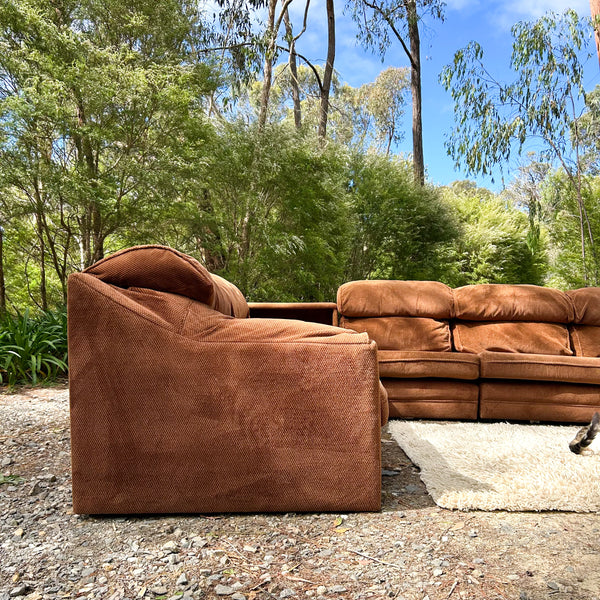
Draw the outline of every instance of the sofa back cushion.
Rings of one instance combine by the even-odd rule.
[[[451,288],[440,282],[422,281],[367,280],[346,283],[338,289],[338,311],[341,315],[340,326],[363,332],[368,332],[370,338],[376,341],[380,350],[428,351],[452,351],[449,321],[453,313],[453,298]]]
[[[456,351],[478,354],[485,351],[556,355],[572,355],[568,329],[565,325],[554,323],[520,322],[480,322],[458,321],[453,324],[452,331],[453,341]]]
[[[448,321],[428,318],[414,317],[381,317],[357,318],[341,317],[340,326],[359,332],[366,332],[372,340],[376,342],[379,350],[390,350],[413,351],[417,350],[450,352],[452,348],[450,331]]]
[[[461,287],[454,290],[455,317],[460,320],[471,321],[512,321],[559,323],[566,324],[572,322],[574,316],[573,305],[567,294],[559,290],[531,285],[485,284],[478,284]]]
[[[337,301],[339,314],[346,317],[381,317],[385,316],[422,317],[438,319],[450,319],[453,313],[453,297],[451,288],[440,282],[424,281],[366,280],[351,282],[344,284],[338,289]]]
[[[245,299],[237,287],[221,278],[211,274],[195,259],[171,248],[155,245],[149,245],[129,248],[106,257],[84,271],[109,284],[123,288],[142,288],[175,294],[196,300],[226,315],[238,317],[248,317],[249,310]]]
[[[572,344],[576,356],[600,357],[600,287],[589,287],[566,292],[573,304],[575,313],[574,318],[574,323],[570,328]]]

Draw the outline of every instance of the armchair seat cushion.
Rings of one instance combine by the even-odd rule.
[[[476,380],[479,376],[479,356],[472,354],[464,354],[445,352],[430,352],[418,351],[412,352],[378,351],[378,357],[381,377],[408,378],[439,378],[465,380]]]
[[[505,379],[559,382],[589,384],[600,384],[600,358],[555,356],[535,354],[513,354],[502,352],[485,352],[480,355],[481,363],[481,378],[486,379]]]

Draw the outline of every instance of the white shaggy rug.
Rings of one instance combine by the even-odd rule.
[[[552,426],[497,423],[470,423],[390,420],[389,431],[414,464],[421,469],[421,477],[435,503],[443,508],[466,510],[545,511],[600,512],[600,439],[596,439],[590,447],[594,455],[574,455],[567,446],[581,426]]]

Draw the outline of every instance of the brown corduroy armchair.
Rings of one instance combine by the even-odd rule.
[[[336,511],[379,510],[381,480],[380,427],[387,419],[387,400],[380,388],[375,344],[367,336],[329,326],[290,320],[249,319],[247,302],[236,287],[209,272],[193,258],[163,246],[140,246],[116,253],[69,279],[68,309],[73,492],[74,512],[87,514]]]

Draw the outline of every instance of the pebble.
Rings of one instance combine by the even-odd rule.
[[[219,584],[215,587],[215,591],[216,595],[221,596],[229,596],[233,595],[236,591],[233,587],[225,585]]]
[[[444,574],[444,570],[440,568],[437,568],[433,570],[433,574],[435,577],[439,577],[443,575]]]
[[[294,590],[290,588],[285,588],[287,589],[282,590],[279,595],[279,598],[283,599],[292,597],[296,595],[295,591]]]
[[[186,573],[182,573],[179,577],[176,582],[176,585],[181,586],[186,586],[188,583],[188,579]]]
[[[331,587],[330,587],[328,591],[331,593],[343,593],[347,591],[347,590],[344,586],[340,585],[335,585]]]

